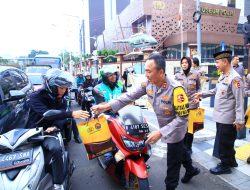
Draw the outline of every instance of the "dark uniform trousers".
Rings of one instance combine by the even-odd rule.
[[[194,135],[190,133],[187,132],[184,139],[184,143],[188,151],[192,152],[192,146]]]
[[[181,141],[177,143],[167,143],[167,175],[165,179],[166,189],[169,190],[173,190],[177,187],[179,179],[180,169],[182,164],[186,170],[187,171],[191,171],[194,169],[192,165],[192,160],[190,155],[187,151],[187,149],[185,145],[184,144],[184,140]]]
[[[236,139],[237,135],[237,131],[233,124],[224,124],[216,122],[216,125],[217,129],[215,142],[214,147],[213,155],[218,158],[220,159],[222,164],[228,166],[233,165],[231,164],[236,163],[235,156],[234,143]]]
[[[43,148],[44,146],[46,153],[47,151],[46,158],[47,156],[46,161],[47,159],[48,163],[51,158],[53,159],[52,165],[53,179],[53,183],[56,184],[62,184],[64,180],[65,172],[65,170],[63,173],[59,171],[62,171],[61,167],[63,166],[62,148],[58,139],[52,137],[48,137],[47,139],[46,137],[43,143]],[[61,130],[63,130],[63,127],[66,127],[67,118],[62,120],[57,120],[52,123]],[[72,128],[74,135],[74,136],[79,135],[79,133],[77,129],[75,120],[73,118],[72,121]],[[58,137],[57,136],[53,134],[49,134],[56,137]]]
[[[63,119],[61,120],[57,120],[53,122],[53,126],[54,125],[60,129],[61,130],[63,130],[67,123],[68,122],[67,119]],[[78,137],[79,136],[79,132],[77,128],[76,122],[73,118],[72,121],[72,129],[74,137]]]
[[[47,161],[47,165],[50,160],[52,157],[52,164],[53,182],[55,184],[62,184],[64,180],[64,173],[66,172],[58,172],[63,170],[61,168],[63,165],[63,159],[62,148],[59,141],[56,137],[58,137],[54,134],[49,134],[55,137],[49,137],[45,138],[43,142],[43,146],[46,152],[48,152],[48,154],[46,154],[46,159],[48,162]]]

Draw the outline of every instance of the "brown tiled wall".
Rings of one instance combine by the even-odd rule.
[[[152,26],[151,31],[146,31],[150,34],[155,37],[157,41],[161,44],[161,42],[166,41],[171,35],[180,33],[180,29],[178,25],[178,17],[180,4],[180,0],[157,0],[165,2],[165,8],[162,10],[157,10],[152,8],[153,0],[136,0],[127,7],[120,15],[121,26],[126,27],[131,27],[133,23],[144,15],[151,15],[151,22]],[[234,10],[234,16],[230,18],[214,16],[203,15],[201,21],[201,25],[202,31],[211,32],[215,32],[212,34],[216,35],[216,33],[225,33],[227,37],[231,34],[236,34],[237,30],[237,25],[239,17],[240,11],[239,9],[230,8],[222,6],[205,3],[201,3],[201,7],[225,9]],[[196,23],[193,22],[192,16],[196,9],[196,0],[183,0],[183,31],[196,31]],[[119,26],[118,20],[114,21],[114,25],[104,31],[106,44],[112,44],[111,42],[115,40],[122,39],[121,30]],[[122,30],[126,39],[132,34],[132,29],[127,28]],[[178,45],[181,42],[177,42]]]

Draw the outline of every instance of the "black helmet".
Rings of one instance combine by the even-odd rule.
[[[58,69],[50,69],[46,72],[45,79],[45,85],[44,85],[47,91],[53,95],[53,96],[57,96],[58,92],[57,91],[57,87],[62,87],[71,88],[72,84],[73,84],[74,80],[73,76],[68,72]]]
[[[101,76],[103,83],[107,85],[111,88],[114,88],[118,80],[118,72],[116,68],[110,67],[108,68],[106,68],[102,69]],[[110,75],[111,75],[114,74],[116,75],[116,82],[113,82],[115,83],[109,81],[108,78]]]

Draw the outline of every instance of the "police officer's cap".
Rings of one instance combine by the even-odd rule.
[[[217,60],[225,58],[231,58],[232,56],[232,51],[230,50],[226,50],[228,51],[224,51],[218,52],[214,54],[213,55],[215,60]]]

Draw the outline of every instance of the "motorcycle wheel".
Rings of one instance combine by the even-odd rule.
[[[138,177],[131,173],[130,172],[129,183],[129,190],[150,190],[149,185],[148,178],[142,179],[138,178]]]

